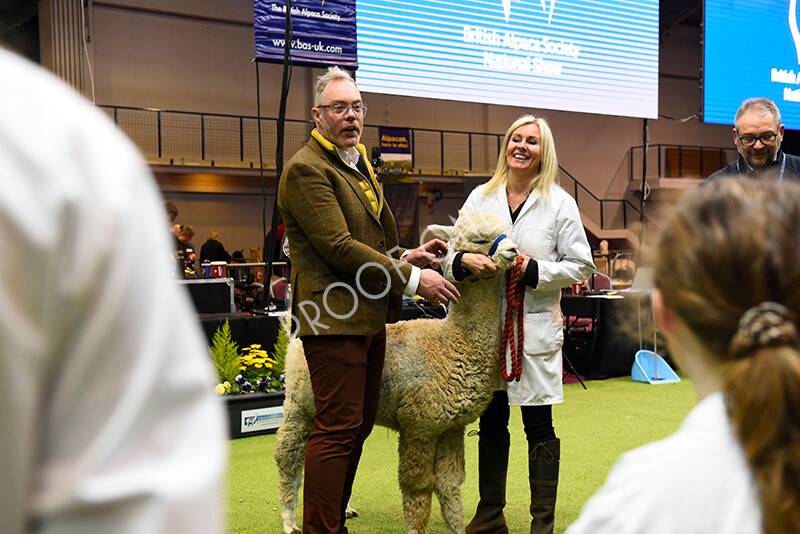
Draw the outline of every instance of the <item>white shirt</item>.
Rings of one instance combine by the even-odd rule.
[[[636,533],[659,534],[760,534],[762,515],[755,482],[741,447],[732,430],[721,393],[715,393],[702,400],[688,415],[677,432],[669,437],[626,453],[615,465],[603,487],[588,501],[577,520],[567,529],[566,534],[632,534]]]
[[[545,405],[563,402],[561,347],[563,343],[563,320],[560,305],[561,288],[586,279],[595,270],[590,249],[575,200],[561,188],[555,185],[551,187],[549,200],[541,199],[535,191],[525,201],[516,219],[512,224],[505,186],[500,187],[494,194],[482,195],[483,185],[476,188],[468,197],[462,210],[471,213],[491,213],[501,218],[508,225],[508,237],[517,244],[521,252],[537,260],[539,281],[535,289],[527,287],[524,302],[524,356],[521,381],[507,384],[510,405]],[[507,367],[511,363],[507,357]]]
[[[3,486],[0,513],[3,533],[213,533],[221,531],[221,480],[226,461],[226,432],[221,400],[214,395],[210,358],[188,297],[170,277],[168,225],[151,173],[131,143],[105,117],[44,70],[0,48],[0,334],[0,478]]]

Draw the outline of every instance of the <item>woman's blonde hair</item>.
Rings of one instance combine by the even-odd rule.
[[[657,248],[655,284],[662,292],[665,301],[713,356],[718,359],[723,370],[723,387],[728,413],[758,485],[764,520],[764,531],[768,534],[800,532],[800,337],[798,331],[800,303],[800,187],[796,184],[733,179],[715,181],[690,193],[662,232]]]
[[[551,186],[555,183],[559,168],[553,136],[548,124],[544,118],[528,115],[524,115],[515,121],[506,132],[498,157],[496,168],[492,177],[485,185],[482,191],[484,195],[494,194],[502,185],[507,184],[509,169],[506,153],[512,135],[519,127],[529,124],[536,124],[540,131],[540,153],[541,161],[538,173],[530,185],[529,193],[535,190],[539,192],[542,198],[549,200]]]

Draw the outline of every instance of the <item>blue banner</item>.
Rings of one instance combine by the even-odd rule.
[[[409,183],[413,181],[408,175],[412,172],[413,168],[411,145],[411,131],[407,128],[379,127],[378,129],[382,163],[375,170],[385,183]]]
[[[379,135],[381,153],[384,157],[388,154],[399,154],[408,155],[409,160],[411,155],[410,136],[410,129],[406,128],[396,128],[379,126]]]
[[[335,65],[352,69],[358,69],[355,0],[294,0],[291,5],[293,37],[291,43],[291,56],[293,64],[322,67]],[[282,0],[254,0],[255,47],[257,60],[282,63],[284,58],[286,2]]]

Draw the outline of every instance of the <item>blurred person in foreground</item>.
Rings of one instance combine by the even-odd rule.
[[[370,433],[376,416],[385,351],[386,332],[385,323],[400,320],[403,295],[419,294],[435,304],[458,299],[458,290],[435,270],[420,268],[437,263],[447,250],[446,243],[434,239],[413,250],[400,249],[396,222],[360,141],[367,107],[352,76],[335,66],[317,80],[312,115],[316,126],[309,141],[287,164],[278,189],[278,200],[289,244],[291,261],[292,313],[306,355],[315,403],[314,430],[308,443],[305,463],[303,509],[303,534],[346,533],[345,512],[364,442]]]
[[[789,180],[800,180],[800,157],[784,153],[780,148],[785,129],[781,121],[780,111],[773,101],[767,98],[753,98],[743,101],[734,118],[733,140],[739,154],[738,159],[711,175],[704,183],[724,177],[745,178],[768,178],[780,181],[785,178]]]
[[[567,534],[673,533],[692,534],[782,534],[800,532],[800,338],[798,334],[800,307],[800,184],[728,179],[711,184],[686,197],[658,240],[653,301],[658,325],[667,340],[670,355],[691,380],[699,401],[674,435],[622,455],[603,486],[588,502]]]
[[[0,266],[0,475],[4,487],[0,507],[3,533],[217,533],[222,531],[221,482],[226,460],[226,432],[220,400],[214,395],[209,356],[186,294],[171,280],[168,256],[171,245],[163,228],[165,213],[150,171],[132,144],[100,113],[47,72],[0,47],[0,170],[0,237],[5,251]]]

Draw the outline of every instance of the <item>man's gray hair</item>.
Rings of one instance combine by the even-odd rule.
[[[356,85],[356,83],[350,73],[336,66],[333,66],[328,68],[327,72],[319,77],[316,82],[315,88],[314,107],[319,106],[322,102],[322,95],[328,84],[334,81],[343,79],[347,80]]]
[[[761,97],[759,98],[750,98],[744,101],[739,108],[735,116],[735,126],[738,132],[738,126],[741,116],[749,112],[755,112],[763,114],[771,114],[774,119],[776,128],[780,126],[781,122],[781,115],[779,110],[775,103],[768,98]]]

